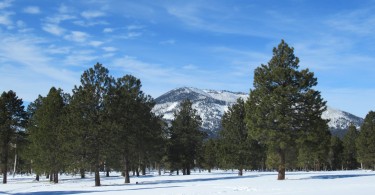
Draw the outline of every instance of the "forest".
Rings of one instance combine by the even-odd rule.
[[[131,75],[115,78],[109,74],[109,70],[99,63],[83,72],[79,85],[74,87],[70,94],[57,87],[52,87],[46,96],[40,96],[25,108],[23,100],[12,90],[3,92],[0,97],[0,145],[2,181],[5,185],[10,174],[35,174],[37,180],[41,177],[48,177],[52,183],[58,183],[60,174],[80,175],[83,179],[89,173],[95,173],[95,186],[100,186],[100,172],[106,172],[107,177],[112,172],[121,172],[125,183],[130,183],[130,175],[146,175],[146,169],[157,170],[159,174],[167,170],[172,174],[190,175],[192,169],[206,170],[209,172],[213,169],[236,169],[240,177],[244,170],[274,170],[278,172],[277,180],[284,180],[286,170],[332,170],[375,169],[375,112],[370,111],[365,118],[363,125],[358,130],[354,125],[350,126],[347,134],[341,139],[331,134],[326,121],[320,117],[326,108],[326,102],[314,88],[318,83],[317,79],[309,69],[299,69],[299,59],[294,54],[294,49],[283,40],[273,51],[273,56],[267,64],[262,64],[254,70],[254,80],[247,100],[239,99],[222,117],[222,128],[217,138],[209,138],[200,130],[201,120],[189,99],[180,103],[179,110],[174,113],[174,120],[169,124],[151,111],[155,103],[153,98],[142,91],[141,80]]]

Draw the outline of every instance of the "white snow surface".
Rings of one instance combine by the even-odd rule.
[[[131,184],[124,184],[124,178],[118,173],[111,173],[111,177],[104,177],[104,173],[101,174],[101,187],[94,187],[94,181],[93,176],[88,175],[87,179],[80,179],[79,176],[60,175],[60,180],[58,184],[52,184],[44,177],[38,182],[34,180],[35,175],[23,176],[18,175],[14,178],[9,176],[7,184],[0,184],[0,194],[28,195],[71,194],[129,194],[135,195],[144,194],[202,194],[206,195],[213,194],[239,194],[272,195],[276,194],[283,195],[298,195],[335,194],[345,195],[360,194],[375,194],[375,172],[362,170],[354,171],[311,172],[287,172],[285,181],[277,181],[277,172],[245,172],[243,177],[237,176],[236,172],[228,171],[215,171],[211,173],[205,172],[200,173],[192,171],[192,175],[171,175],[167,174],[159,176],[154,173],[145,176],[135,177],[131,177]]]

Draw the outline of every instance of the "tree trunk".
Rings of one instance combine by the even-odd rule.
[[[36,181],[39,181],[39,177],[40,177],[38,173],[36,176]]]
[[[101,185],[100,182],[100,173],[99,175],[100,171],[99,173],[100,169],[100,165],[98,163],[95,167],[95,186],[100,186]]]
[[[51,171],[49,175],[51,176],[49,176],[50,182],[53,182],[54,178],[54,173]]]
[[[159,177],[161,174],[161,168],[160,163],[157,164],[158,172]]]
[[[129,168],[129,162],[126,156],[124,158],[124,167],[125,179],[125,183],[130,183]]]
[[[276,179],[281,180],[285,180],[285,164],[286,164],[285,160],[286,162],[285,157],[285,153],[284,149],[279,149],[278,154],[279,154],[280,162],[278,170],[278,178]]]
[[[190,175],[191,171],[190,166],[189,164],[186,169],[186,174],[189,175]]]
[[[208,168],[208,173],[211,173],[211,168]]]
[[[6,184],[7,183],[7,179],[8,165],[8,146],[7,148],[8,144],[6,143],[3,144],[2,157],[2,163],[3,167],[2,165],[3,179],[3,184]]]
[[[106,177],[107,177],[111,176],[109,174],[109,169],[107,169],[106,172]]]
[[[146,175],[146,166],[143,164],[141,164],[141,172],[143,176]]]
[[[179,170],[178,168],[176,174],[179,175]]]
[[[58,174],[57,170],[54,174],[54,181],[53,179],[54,183],[58,183]]]
[[[243,176],[243,169],[241,167],[238,171],[238,176]]]
[[[81,168],[80,171],[81,179],[85,178],[85,169]]]

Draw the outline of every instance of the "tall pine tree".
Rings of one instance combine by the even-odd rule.
[[[11,91],[3,92],[0,97],[0,138],[1,164],[1,168],[3,175],[3,184],[7,183],[7,175],[8,169],[9,153],[11,149],[11,145],[16,144],[16,136],[18,131],[23,131],[26,125],[27,113],[25,112],[22,99],[19,99],[15,92]]]
[[[364,122],[361,127],[361,130],[358,137],[357,142],[358,156],[358,160],[362,163],[364,168],[370,168],[375,171],[375,113],[374,111],[370,111],[366,116],[364,120]]]
[[[247,104],[247,123],[253,137],[267,144],[268,149],[273,151],[278,154],[278,180],[285,180],[286,158],[290,148],[296,146],[296,141],[304,131],[308,131],[310,126],[315,126],[314,123],[321,118],[321,114],[326,108],[325,101],[322,100],[320,92],[311,88],[317,85],[317,80],[312,72],[307,69],[299,70],[299,59],[294,54],[294,49],[290,47],[282,40],[278,47],[273,49],[273,56],[266,66],[263,64],[255,70],[254,75],[253,90],[250,91],[250,95]]]
[[[66,162],[66,151],[64,145],[67,140],[64,139],[66,133],[66,129],[64,121],[66,104],[62,90],[52,87],[46,97],[35,100],[37,101],[41,101],[31,117],[29,127],[28,125],[28,130],[30,145],[30,153],[34,155],[30,157],[33,162],[33,169],[38,174],[45,172],[49,173],[54,183],[58,183],[58,174],[64,167],[64,162]]]
[[[143,146],[147,147],[147,142],[144,138],[148,135],[146,132],[147,128],[145,126],[151,121],[151,110],[153,105],[153,101],[141,91],[141,81],[130,74],[120,78],[119,78],[110,89],[109,94],[106,99],[108,113],[111,120],[110,125],[113,141],[111,146],[114,150],[115,157],[118,157],[123,164],[123,170],[125,178],[125,183],[130,183],[130,177],[129,173],[131,168],[130,165],[131,159],[133,158],[133,164],[138,164],[138,162],[142,153]]]
[[[192,108],[192,102],[189,100],[185,100],[180,103],[179,110],[174,113],[175,118],[172,122],[172,125],[170,129],[170,136],[169,155],[169,159],[171,163],[173,168],[178,169],[182,168],[183,172],[183,175],[190,175],[190,170],[194,167],[196,158],[198,157],[198,152],[202,147],[204,136],[203,132],[200,131],[201,119],[196,110]]]
[[[241,99],[237,99],[236,104],[232,105],[227,112],[224,113],[222,120],[222,130],[220,131],[220,135],[219,144],[222,150],[220,155],[224,158],[226,163],[233,168],[238,169],[238,175],[241,176],[243,175],[243,169],[248,169],[255,168],[256,162],[260,162],[261,147],[258,142],[252,139],[246,126],[245,119],[246,112],[245,111],[245,102]]]
[[[95,186],[100,186],[100,177],[99,172],[108,150],[108,146],[110,141],[110,136],[107,119],[107,115],[104,100],[108,94],[110,85],[113,81],[113,78],[109,76],[109,71],[98,62],[94,67],[87,70],[81,75],[81,85],[74,88],[69,110],[70,117],[69,117],[71,128],[75,139],[75,153],[81,169],[81,176],[84,176],[84,169],[88,166],[95,172]]]
[[[351,170],[356,169],[359,167],[359,164],[357,160],[357,154],[356,141],[358,136],[358,132],[356,128],[352,123],[349,127],[348,131],[343,138],[343,156],[344,168],[347,169]]]

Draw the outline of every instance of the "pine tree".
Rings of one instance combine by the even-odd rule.
[[[245,119],[246,112],[245,111],[245,102],[241,99],[237,99],[237,102],[229,108],[227,112],[224,113],[222,120],[222,124],[223,128],[220,132],[219,144],[223,150],[221,154],[225,160],[225,162],[231,164],[229,165],[234,166],[229,168],[237,168],[239,177],[243,175],[243,169],[248,168],[248,169],[255,168],[256,164],[254,162],[259,161],[257,153],[259,153],[260,149],[260,145],[248,135],[248,130],[246,126]]]
[[[343,150],[343,144],[342,140],[338,137],[336,136],[332,136],[331,138],[329,154],[328,155],[328,160],[330,167],[331,170],[337,170],[342,169],[343,163],[342,164]]]
[[[31,159],[33,162],[33,168],[37,173],[38,175],[44,172],[50,173],[54,183],[58,183],[58,173],[63,169],[66,158],[65,153],[66,155],[65,147],[63,146],[66,141],[64,138],[66,128],[64,122],[66,101],[65,103],[62,90],[52,87],[46,97],[35,100],[37,101],[41,101],[37,107],[33,112],[28,129],[30,144],[30,153],[32,154]]]
[[[170,141],[168,153],[169,153],[169,159],[174,169],[178,169],[182,168],[183,172],[183,175],[190,175],[190,171],[195,164],[194,162],[198,156],[198,152],[202,147],[204,136],[204,134],[200,131],[201,119],[196,110],[192,108],[192,102],[189,100],[185,100],[180,103],[179,110],[174,113],[175,118],[172,122],[172,125],[170,129]]]
[[[23,131],[26,125],[27,115],[24,109],[23,101],[17,97],[16,93],[12,91],[3,92],[0,97],[0,137],[1,165],[1,169],[3,173],[3,184],[7,183],[8,162],[9,158],[9,152],[12,145],[16,144],[16,136],[19,131]]]
[[[320,171],[323,167],[328,164],[329,147],[331,139],[331,134],[328,126],[326,120],[320,119],[316,119],[316,125],[307,127],[309,130],[304,132],[297,141],[298,149],[298,159],[300,167],[306,170],[313,169],[316,171]]]
[[[141,154],[143,155],[145,148],[148,144],[145,138],[150,135],[145,132],[147,131],[151,120],[151,110],[154,104],[152,99],[144,94],[141,90],[141,81],[133,76],[129,75],[124,76],[124,77],[117,79],[116,83],[110,88],[109,95],[106,99],[108,107],[109,118],[111,118],[110,127],[114,145],[110,146],[115,149],[115,153],[120,159],[118,160],[123,162],[123,171],[125,174],[125,183],[130,183],[130,178],[129,174],[130,170],[130,162],[132,158],[134,160],[133,164],[138,164]]]
[[[362,163],[364,168],[370,168],[375,171],[375,113],[374,111],[370,111],[366,116],[362,125],[360,131],[356,144],[358,152],[358,160]]]
[[[210,138],[212,139],[210,139],[206,140],[203,144],[203,164],[202,162],[203,168],[204,168],[208,170],[208,172],[212,172],[211,171],[214,167],[218,167],[219,161],[219,154],[218,150],[219,148],[218,146],[219,140]]]
[[[311,130],[306,127],[313,126],[316,121],[321,118],[321,114],[326,108],[325,103],[320,96],[320,92],[311,88],[317,85],[317,80],[312,72],[307,69],[299,70],[299,60],[294,54],[294,49],[290,47],[282,40],[278,47],[273,49],[273,56],[267,65],[262,65],[255,70],[254,75],[254,89],[250,91],[250,95],[247,104],[247,123],[253,137],[260,141],[266,143],[268,150],[272,150],[278,154],[278,180],[285,180],[286,156],[288,156],[289,148],[294,148],[296,145],[296,140],[300,137],[303,132]]]
[[[348,131],[343,138],[343,156],[344,168],[349,170],[356,169],[358,168],[359,164],[357,160],[357,153],[356,144],[356,140],[358,136],[358,132],[356,128],[353,124],[351,124]]]
[[[110,141],[110,134],[109,129],[107,126],[107,115],[104,100],[108,94],[110,85],[113,81],[113,78],[108,75],[109,70],[98,63],[93,67],[87,70],[81,75],[81,86],[75,87],[73,91],[73,94],[69,108],[69,118],[71,129],[73,130],[72,135],[75,139],[75,143],[72,147],[77,149],[75,152],[78,159],[81,176],[84,177],[84,169],[88,166],[94,170],[95,176],[95,186],[100,186],[100,177],[99,172],[108,150],[108,146]]]

